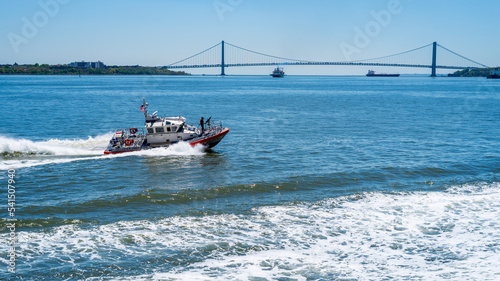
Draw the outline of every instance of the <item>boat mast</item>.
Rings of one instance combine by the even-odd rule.
[[[144,113],[144,115],[147,119],[147,115],[148,111],[147,112],[148,107],[148,103],[145,102],[145,97],[143,97],[143,103],[141,107],[141,108]]]

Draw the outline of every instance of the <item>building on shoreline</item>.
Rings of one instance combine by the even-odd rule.
[[[76,68],[95,68],[93,69],[105,68],[106,66],[101,61],[93,62],[84,62],[86,61],[76,62],[77,61],[70,63],[69,66],[72,66]]]

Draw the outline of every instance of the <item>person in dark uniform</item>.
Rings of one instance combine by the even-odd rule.
[[[204,119],[205,118],[201,117],[200,122],[201,130],[201,134],[205,133],[204,132]]]

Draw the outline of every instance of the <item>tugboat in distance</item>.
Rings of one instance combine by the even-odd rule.
[[[280,70],[279,66],[274,69],[274,71],[270,74],[272,77],[279,78],[283,78],[285,74],[282,67]]]
[[[488,76],[487,75],[487,79],[500,79],[500,70],[498,67],[496,70],[492,70]]]
[[[366,76],[371,77],[398,77],[401,75],[399,74],[384,74],[386,73],[379,74],[375,74],[375,71],[371,70],[369,70],[367,74],[366,75]]]

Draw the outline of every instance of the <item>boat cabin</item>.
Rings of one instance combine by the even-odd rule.
[[[169,117],[157,118],[156,119],[154,115],[148,118],[145,124],[146,133],[147,137],[147,142],[151,145],[163,145],[185,140],[195,137],[195,128],[186,124],[185,123],[186,119],[182,116],[176,117]]]
[[[161,120],[159,121],[146,123],[145,127],[148,135],[151,134],[165,134],[178,132],[182,131],[184,123],[185,122],[179,121],[173,121]]]

